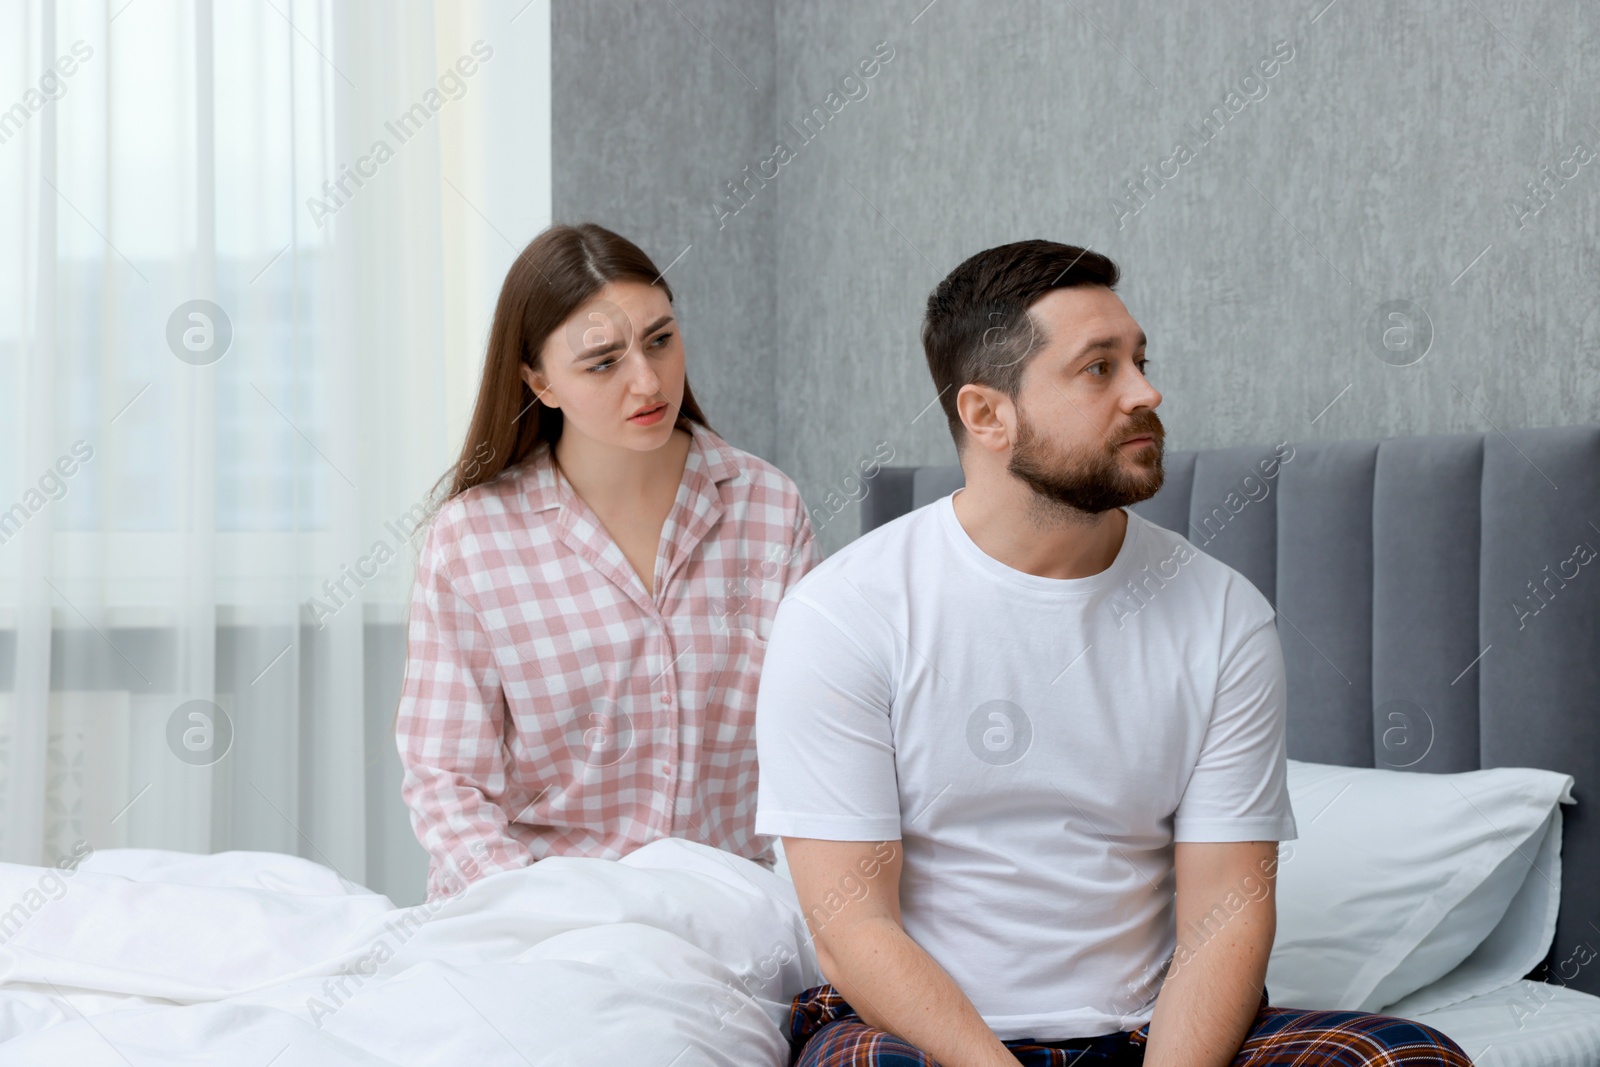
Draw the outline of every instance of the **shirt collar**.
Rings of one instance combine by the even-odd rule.
[[[729,445],[717,435],[697,422],[686,419],[686,424],[692,438],[685,464],[684,477],[694,491],[709,489],[714,493],[714,486],[739,474],[740,470]],[[527,462],[528,470],[524,477],[527,482],[526,495],[531,511],[542,511],[561,506],[566,489],[554,466],[551,449],[543,446]]]

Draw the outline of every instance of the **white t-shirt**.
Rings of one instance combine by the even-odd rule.
[[[903,840],[902,927],[958,984],[999,1038],[1054,1040],[1131,1030],[1150,1020],[1165,964],[1176,950],[1173,841],[1293,840],[1297,834],[1287,789],[1284,673],[1273,608],[1247,579],[1172,532],[1128,511],[1126,535],[1111,567],[1087,578],[1053,579],[1014,570],[981,551],[956,518],[952,494],[876,529],[826,559],[794,586],[776,611],[760,681],[757,708],[758,834],[837,840]],[[849,880],[812,919],[826,921],[855,885]]]

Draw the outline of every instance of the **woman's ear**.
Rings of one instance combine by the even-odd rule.
[[[556,400],[545,377],[529,365],[524,364],[519,369],[521,376],[542,403],[546,406],[552,408],[559,408],[560,404]]]

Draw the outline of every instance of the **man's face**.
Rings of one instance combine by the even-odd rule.
[[[1049,341],[1027,364],[1016,401],[1018,428],[1007,469],[1042,497],[1093,515],[1153,497],[1163,482],[1164,427],[1154,411],[1162,397],[1144,376],[1144,335],[1119,298],[1104,286],[1052,290],[1029,309]]]

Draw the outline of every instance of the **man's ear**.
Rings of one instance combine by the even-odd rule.
[[[1014,442],[1015,406],[1003,391],[974,383],[967,383],[961,387],[956,398],[957,411],[965,427],[968,437],[980,447],[996,453],[1005,452]]]
[[[549,386],[548,382],[543,375],[530,366],[524,364],[519,368],[521,376],[542,404],[551,408],[559,408],[560,405]]]

